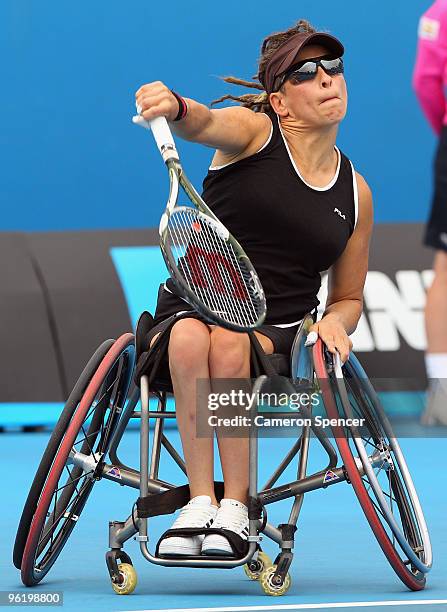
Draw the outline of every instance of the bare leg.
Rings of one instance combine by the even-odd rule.
[[[446,386],[447,370],[447,253],[440,250],[436,252],[434,263],[434,278],[432,284],[427,293],[427,298],[425,310],[425,323],[427,339],[427,348],[425,358],[427,375],[429,380],[427,399],[425,410],[421,417],[421,423],[425,425],[447,424],[447,413],[446,408],[447,390]]]
[[[427,338],[427,353],[447,353],[447,253],[442,251],[437,251],[434,262],[434,269],[435,275],[432,284],[427,293],[427,298],[425,310],[425,322]],[[447,372],[445,376],[447,379]]]
[[[229,331],[215,326],[211,333],[211,342],[209,362],[209,370],[211,378],[243,378],[248,379],[250,375],[250,343],[247,335]],[[235,499],[247,505],[248,499],[249,471],[249,442],[248,437],[233,438],[225,436],[219,436],[219,430],[217,429],[218,444],[225,485],[225,497]],[[270,339],[256,332],[257,337],[266,353],[270,355],[273,351],[273,345]]]
[[[210,495],[212,505],[217,505],[214,488],[213,437],[197,437],[196,426],[196,411],[198,406],[196,393],[197,379],[209,379],[208,357],[210,345],[210,332],[207,325],[195,319],[186,318],[175,323],[172,329],[169,344],[169,363],[176,405],[177,422],[181,438],[184,456],[190,488],[191,498],[200,495]],[[198,404],[204,406],[203,401]]]

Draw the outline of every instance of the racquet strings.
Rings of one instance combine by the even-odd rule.
[[[178,271],[187,287],[204,306],[223,320],[235,325],[249,328],[255,326],[259,318],[261,307],[261,300],[251,271],[237,255],[231,243],[224,237],[221,229],[213,220],[194,209],[187,207],[178,207],[170,215],[167,230],[168,243]]]

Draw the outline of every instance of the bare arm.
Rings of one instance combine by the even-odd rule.
[[[324,316],[336,317],[341,322],[348,335],[354,332],[361,315],[363,306],[363,292],[368,266],[369,245],[373,222],[373,213],[372,194],[364,178],[356,173],[359,196],[359,212],[357,225],[343,253],[329,271],[328,294]]]
[[[343,253],[333,265],[329,271],[328,294],[325,311],[321,320],[313,325],[309,330],[316,331],[326,345],[329,351],[334,354],[338,351],[343,362],[347,360],[353,343],[348,336],[355,330],[361,315],[363,306],[363,291],[368,265],[369,243],[372,229],[373,217],[372,194],[366,182],[361,175],[356,174],[359,196],[359,213],[356,227]]]
[[[219,150],[226,154],[237,155],[249,148],[253,141],[259,139],[262,143],[267,138],[270,131],[270,120],[263,114],[254,112],[247,108],[237,106],[220,109],[210,109],[206,106],[189,98],[185,98],[188,108],[187,116],[180,121],[172,122],[178,111],[178,102],[169,89],[161,81],[143,85],[136,93],[136,100],[142,110],[143,117],[147,120],[160,116],[165,116],[168,120],[173,131],[183,139],[196,142]]]

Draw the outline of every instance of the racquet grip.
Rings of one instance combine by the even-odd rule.
[[[157,117],[149,121],[147,121],[140,116],[136,116],[131,120],[136,124],[149,129],[150,128],[152,132],[159,150],[165,162],[169,159],[179,159],[173,136],[166,119],[164,116]]]

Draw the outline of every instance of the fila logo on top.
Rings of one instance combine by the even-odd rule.
[[[346,220],[346,216],[343,214],[341,212],[338,208],[335,207],[333,212],[338,214],[339,216],[345,220]]]
[[[390,352],[400,350],[402,342],[413,350],[422,351],[426,348],[426,340],[424,322],[424,310],[426,298],[426,291],[430,286],[433,279],[433,270],[400,270],[395,273],[395,278],[391,278],[382,271],[368,271],[364,292],[364,310],[352,339],[355,351],[361,352],[382,351]],[[327,295],[327,274],[322,277],[322,284],[318,297],[320,301],[319,316],[323,313]]]

